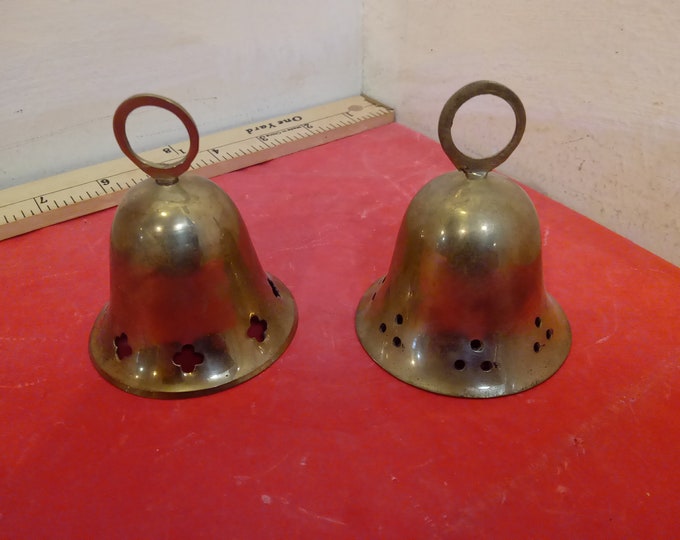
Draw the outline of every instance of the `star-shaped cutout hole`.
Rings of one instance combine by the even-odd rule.
[[[193,345],[184,345],[180,352],[175,353],[173,357],[173,364],[181,368],[184,373],[192,373],[197,365],[202,364],[204,359],[204,355],[195,351]]]
[[[252,315],[250,319],[250,326],[247,332],[247,336],[256,340],[260,342],[264,341],[267,328],[267,324],[266,320],[260,320],[258,316]]]

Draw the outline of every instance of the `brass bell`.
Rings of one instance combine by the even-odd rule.
[[[541,233],[536,211],[526,192],[512,181],[491,171],[502,163],[518,145],[523,134],[526,120],[524,107],[516,94],[504,86],[490,81],[478,81],[462,88],[447,101],[440,116],[438,132],[442,148],[458,170],[437,177],[424,186],[413,198],[403,219],[387,274],[372,285],[361,299],[356,314],[356,331],[365,350],[377,363],[394,376],[416,387],[451,396],[483,398],[507,395],[523,391],[543,382],[557,371],[567,357],[571,342],[570,325],[560,306],[546,291],[543,280]],[[515,112],[516,126],[511,142],[495,156],[475,160],[462,153],[452,141],[451,128],[456,111],[469,99],[484,94],[494,95],[506,101]]]
[[[195,124],[185,109],[173,101],[159,96],[144,94],[131,97],[119,106],[113,118],[114,133],[123,153],[150,177],[130,189],[121,202],[114,217],[110,240],[110,301],[103,309],[94,323],[89,342],[90,355],[95,367],[104,378],[125,391],[148,397],[167,398],[199,395],[224,389],[247,380],[265,369],[281,355],[292,339],[297,325],[297,311],[293,297],[283,283],[263,270],[242,219],[234,203],[216,184],[205,178],[186,173],[198,151],[199,137]],[[189,149],[183,159],[169,164],[152,163],[140,157],[131,149],[125,130],[128,114],[142,106],[156,106],[170,111],[182,121],[189,134]]]

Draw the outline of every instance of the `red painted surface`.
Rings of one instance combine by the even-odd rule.
[[[678,531],[679,494],[680,270],[546,197],[531,191],[543,228],[545,281],[570,318],[574,338],[571,353],[562,369],[544,384],[522,394],[491,400],[452,399],[413,388],[388,375],[365,354],[354,334],[354,309],[365,288],[387,270],[400,220],[412,196],[430,178],[452,168],[436,143],[398,125],[392,125],[217,178],[239,207],[265,270],[281,278],[295,295],[300,313],[298,332],[288,351],[271,367],[252,380],[221,393],[189,400],[161,401],[131,396],[105,382],[90,364],[87,348],[89,329],[108,295],[108,236],[114,210],[105,211],[0,243],[0,276],[0,536],[10,538],[599,538],[668,538]]]

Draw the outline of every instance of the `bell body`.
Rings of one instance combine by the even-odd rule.
[[[560,307],[544,288],[541,257],[541,235],[536,211],[528,196],[518,185],[495,173],[476,176],[457,171],[436,178],[423,187],[411,202],[403,219],[387,275],[373,284],[361,299],[356,316],[357,334],[364,348],[377,363],[401,380],[433,392],[462,397],[492,397],[516,393],[536,385],[556,372],[568,354],[571,340],[569,324]]]
[[[296,305],[288,289],[277,279],[266,274],[259,261],[239,212],[229,197],[211,181],[195,175],[183,174],[175,182],[165,186],[149,178],[128,191],[118,209],[112,227],[110,245],[110,301],[97,318],[90,337],[90,353],[95,366],[107,380],[129,392],[152,397],[181,397],[211,392],[245,381],[270,365],[285,349],[293,337],[297,321]]]

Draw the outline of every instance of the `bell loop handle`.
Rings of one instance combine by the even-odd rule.
[[[174,184],[180,175],[187,171],[190,167],[199,150],[199,135],[196,125],[188,112],[179,104],[168,98],[153,94],[138,94],[132,96],[121,103],[116,110],[113,117],[113,128],[115,137],[123,153],[139,168],[162,185]],[[189,135],[189,148],[185,156],[178,160],[162,163],[152,162],[141,157],[131,148],[126,131],[126,124],[129,114],[138,108],[147,106],[155,106],[166,110],[174,114],[183,124]]]
[[[440,115],[438,127],[439,140],[444,151],[455,167],[465,173],[469,177],[483,177],[504,162],[516,148],[521,140],[526,126],[526,115],[524,107],[518,96],[510,89],[497,82],[483,80],[471,83],[463,87],[451,96],[444,106]],[[494,95],[504,100],[513,110],[516,122],[515,130],[508,144],[496,154],[485,158],[473,158],[463,153],[454,143],[451,131],[455,115],[461,106],[469,100],[478,96],[487,94]]]

